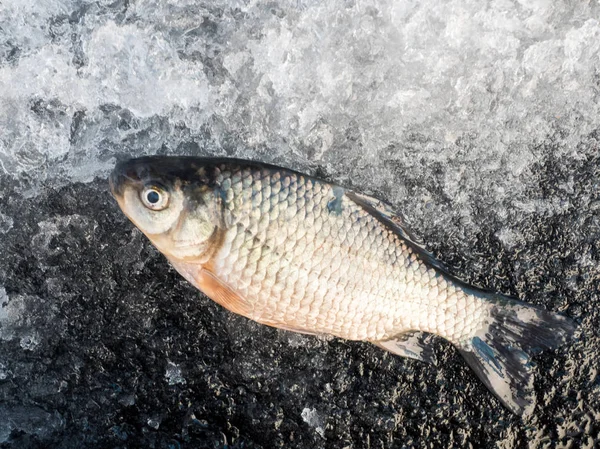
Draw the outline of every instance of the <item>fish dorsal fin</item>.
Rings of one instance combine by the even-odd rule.
[[[433,254],[426,249],[421,241],[415,237],[413,233],[408,229],[402,216],[393,210],[391,206],[384,202],[372,197],[351,191],[346,191],[346,196],[370,214],[386,227],[403,240],[411,250],[415,252],[424,263],[439,270],[446,276],[457,282],[461,283],[463,282],[455,278],[442,263],[435,258]]]
[[[232,312],[243,316],[250,317],[252,312],[252,305],[242,296],[224,282],[219,279],[212,271],[210,265],[205,265],[185,263],[172,258],[168,258],[173,267],[187,280],[199,289],[211,299]]]
[[[374,341],[373,344],[399,356],[415,359],[423,362],[435,365],[436,359],[432,347],[431,335],[416,331],[402,334],[393,339],[382,341]]]
[[[346,191],[346,196],[371,214],[377,218],[381,217],[381,219],[385,220],[387,225],[395,227],[395,232],[400,235],[403,239],[421,247],[423,246],[423,243],[417,239],[411,231],[406,226],[404,218],[388,204],[373,197],[351,191]]]

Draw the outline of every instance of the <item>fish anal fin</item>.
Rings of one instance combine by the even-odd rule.
[[[399,356],[415,359],[427,363],[435,365],[436,361],[435,355],[432,348],[431,341],[431,337],[421,332],[409,332],[400,335],[392,339],[381,341],[372,341],[373,344]]]

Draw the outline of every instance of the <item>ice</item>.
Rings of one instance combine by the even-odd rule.
[[[9,407],[2,405],[0,408],[0,414],[3,418],[0,422],[0,443],[5,443],[13,431],[20,432],[25,432],[26,434],[35,435],[39,438],[46,438],[64,427],[64,421],[60,415],[48,413],[40,408],[32,406],[25,406]]]
[[[302,410],[301,417],[310,427],[314,428],[317,433],[323,438],[325,438],[325,432],[323,418],[319,414],[316,409],[307,407]]]
[[[3,234],[8,232],[13,226],[14,222],[12,218],[0,212],[0,234]]]
[[[518,232],[512,229],[508,228],[502,228],[497,234],[498,239],[508,248],[511,249],[518,245],[519,243],[523,241],[523,236]]]
[[[31,334],[22,336],[20,339],[20,345],[24,350],[31,351],[35,350],[39,345],[40,343],[40,339],[39,334],[38,336],[36,332]]]
[[[5,287],[0,287],[0,340],[9,340],[15,337],[15,335],[21,324],[24,319],[25,301],[23,297],[14,297],[9,299],[4,288]]]
[[[37,178],[29,188],[34,195],[38,178],[58,185],[107,175],[116,154],[131,153],[179,152],[188,142],[197,142],[194,154],[222,154],[234,151],[236,155],[280,162],[298,168],[321,164],[337,179],[380,191],[399,188],[392,166],[411,171],[413,177],[429,177],[436,162],[446,162],[446,173],[462,172],[450,194],[461,188],[474,196],[485,190],[496,203],[519,196],[536,181],[529,176],[542,155],[536,149],[550,138],[557,138],[556,154],[578,151],[572,146],[594,130],[600,109],[597,99],[597,58],[600,51],[598,4],[530,4],[462,2],[292,2],[272,7],[258,2],[213,2],[209,7],[186,1],[141,1],[124,8],[120,3],[13,1],[4,2],[0,14],[9,25],[0,32],[6,61],[0,66],[0,124],[5,132],[0,139],[0,163],[6,173]],[[454,197],[457,208],[466,208],[471,196]],[[130,117],[122,127],[112,120],[123,113]],[[160,126],[153,122],[158,115],[165,118]],[[417,218],[434,219],[423,212]],[[119,106],[107,113],[109,105]]]
[[[0,286],[0,340],[8,341],[19,337],[19,345],[23,350],[30,351],[34,351],[40,344],[41,338],[37,331],[31,325],[31,306],[28,311],[27,303],[31,304],[37,302],[36,298],[17,295],[9,298],[4,288]]]
[[[185,379],[182,375],[181,369],[178,365],[174,363],[169,361],[165,374],[165,376],[169,385],[175,385],[179,384],[182,385],[186,383]]]
[[[166,40],[168,36],[154,35],[136,25],[117,25],[112,21],[92,31],[90,39],[83,49],[90,63],[85,66],[84,78],[90,76],[103,81],[94,85],[98,90],[87,90],[78,94],[72,101],[82,101],[85,108],[94,108],[102,104],[117,104],[131,111],[135,116],[146,117],[156,114],[167,114],[176,106],[187,109],[191,107],[205,108],[208,100],[208,84],[203,72],[201,63],[179,58],[176,47]]]
[[[6,380],[10,375],[10,373],[7,367],[4,363],[0,362],[0,381]]]
[[[156,430],[159,428],[160,424],[160,418],[150,418],[149,420],[148,418],[147,425],[150,427]]]
[[[77,214],[54,217],[50,219],[41,221],[37,223],[38,231],[32,241],[35,247],[40,249],[40,256],[43,257],[49,255],[58,255],[64,253],[65,249],[60,243],[62,243],[58,237],[67,232],[72,232],[76,229],[80,232],[87,234],[95,228],[95,223],[88,217]],[[89,234],[85,237],[89,238]]]

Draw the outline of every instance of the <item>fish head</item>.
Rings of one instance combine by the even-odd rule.
[[[111,191],[123,212],[150,240],[167,257],[188,262],[201,262],[212,252],[219,229],[220,206],[211,174],[196,158],[152,156],[140,158],[118,163],[109,178]]]

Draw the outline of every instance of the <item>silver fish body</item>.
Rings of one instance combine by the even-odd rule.
[[[434,333],[457,343],[470,336],[480,327],[489,313],[490,303],[467,293],[442,273],[423,261],[409,244],[358,203],[369,199],[353,194],[347,195],[345,189],[291,172],[221,166],[215,180],[220,184],[224,213],[223,220],[225,229],[223,242],[212,258],[212,269],[218,277],[244,297],[250,308],[248,317],[265,324],[279,325],[307,332],[331,334],[347,339],[377,341],[389,339],[406,332],[416,330]]]
[[[454,277],[417,242],[389,206],[375,199],[291,170],[248,161],[220,159],[150,157],[120,163],[111,176],[111,189],[123,211],[165,255],[183,276],[214,300],[232,311],[264,324],[304,333],[329,334],[347,339],[369,341],[397,354],[426,361],[432,361],[432,354],[422,337],[424,332],[438,335],[456,345],[480,378],[503,403],[516,413],[522,413],[532,405],[528,350],[553,347],[562,343],[572,335],[575,325],[567,318],[514,300],[469,286]]]

